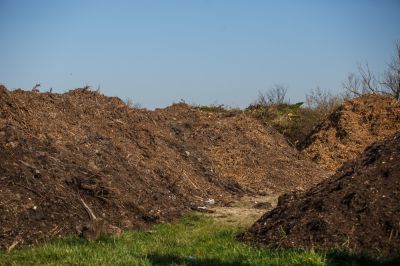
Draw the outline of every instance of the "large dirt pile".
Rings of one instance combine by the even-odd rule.
[[[299,154],[289,146],[277,132],[264,126],[256,120],[241,114],[201,112],[181,103],[165,109],[150,111],[129,108],[118,98],[105,97],[98,93],[82,89],[75,90],[62,94],[25,92],[21,90],[9,91],[0,85],[0,248],[26,244],[34,244],[53,237],[77,232],[77,228],[88,223],[90,210],[98,217],[115,228],[129,229],[142,227],[150,223],[168,221],[194,206],[204,205],[205,200],[212,198],[221,204],[245,193],[279,193],[307,186],[317,182],[322,173],[312,162],[299,158]]]
[[[302,157],[300,153],[290,146],[282,135],[271,127],[267,127],[256,119],[243,113],[219,112],[200,111],[183,104],[177,104],[168,108],[155,111],[155,116],[165,115],[166,127],[174,131],[182,150],[189,151],[190,157],[195,159],[200,152],[212,163],[212,169],[217,173],[220,179],[234,179],[244,190],[252,192],[274,194],[292,190],[302,190],[323,178],[314,176],[318,173],[326,174],[317,165]],[[195,160],[193,164],[203,162],[200,160]]]
[[[315,128],[300,146],[304,153],[313,160],[331,170],[335,170],[347,161],[352,160],[366,148],[370,144],[394,133],[400,129],[400,102],[393,98],[373,94],[369,94],[347,101],[334,112],[324,121]]]
[[[280,197],[277,208],[265,214],[246,232],[241,236],[242,240],[277,247],[286,247],[328,249],[338,247],[347,247],[357,252],[380,256],[394,255],[400,251],[400,132],[395,135],[374,144],[367,148],[356,160],[346,164],[333,176],[307,191],[303,193],[286,194]]]

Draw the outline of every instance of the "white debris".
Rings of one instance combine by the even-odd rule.
[[[209,199],[205,200],[205,203],[209,205],[211,205],[215,204],[215,200],[213,199]]]

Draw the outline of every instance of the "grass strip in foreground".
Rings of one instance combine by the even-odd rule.
[[[359,257],[344,253],[333,253],[329,254],[319,253],[312,250],[307,251],[295,250],[273,250],[254,247],[239,242],[234,238],[241,228],[229,226],[197,214],[190,214],[171,224],[154,225],[150,231],[142,231],[126,232],[122,236],[114,238],[103,238],[94,242],[90,242],[74,237],[70,237],[51,241],[39,247],[19,249],[15,250],[8,254],[0,253],[0,265],[220,265],[225,266],[258,265],[374,265],[382,263],[363,257]],[[385,264],[393,264],[393,261]]]

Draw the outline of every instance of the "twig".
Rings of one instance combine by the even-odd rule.
[[[90,219],[93,220],[97,220],[97,218],[94,214],[92,210],[90,208],[84,201],[81,197],[80,200],[82,203],[85,209],[88,214]]]
[[[10,252],[19,244],[20,240],[21,239],[15,239],[12,244],[8,247],[6,251],[7,251],[8,254]]]
[[[36,195],[40,197],[43,197],[40,193],[30,188],[18,183],[12,182],[11,183],[13,184],[21,187],[26,189],[30,191]]]
[[[192,185],[195,189],[199,190],[198,186],[193,182],[195,181],[192,181],[190,177],[184,172],[184,174],[183,174]]]

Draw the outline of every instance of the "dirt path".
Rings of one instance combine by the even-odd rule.
[[[215,206],[207,208],[213,212],[206,215],[211,217],[218,221],[231,225],[247,227],[251,225],[263,215],[267,210],[271,210],[273,208],[277,205],[277,200],[278,196],[272,196],[245,196],[236,201],[231,202],[228,206],[220,207],[222,206]]]

